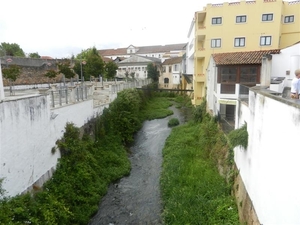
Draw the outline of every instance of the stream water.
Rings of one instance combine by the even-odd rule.
[[[162,224],[161,219],[161,214],[162,208],[160,196],[160,188],[159,183],[162,161],[162,152],[165,142],[172,129],[168,127],[168,122],[170,118],[178,118],[180,123],[184,123],[186,119],[185,113],[173,106],[169,108],[175,113],[168,117],[144,122],[142,129],[135,135],[135,140],[134,144],[130,149],[131,152],[130,159],[132,167],[130,175],[121,179],[120,181],[110,186],[107,193],[101,200],[97,214],[91,219],[89,225],[158,225]]]

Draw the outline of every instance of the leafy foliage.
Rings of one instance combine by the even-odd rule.
[[[147,70],[148,78],[152,79],[153,82],[158,82],[159,78],[160,75],[156,65],[153,63],[149,63],[147,66]]]
[[[18,44],[14,43],[10,43],[2,42],[0,46],[0,51],[3,56],[10,56],[21,57],[25,57],[25,54],[23,50]]]
[[[124,144],[132,143],[133,139],[133,135],[141,126],[141,121],[139,117],[140,113],[141,105],[142,100],[139,93],[136,89],[127,89],[118,93],[118,97],[111,103],[109,109],[104,111],[103,114],[97,124],[96,130],[97,134],[95,139],[103,137],[104,134],[108,134],[113,133],[117,137],[121,139]]]
[[[171,118],[168,122],[168,126],[171,127],[173,127],[179,125],[179,120],[176,118]]]
[[[248,145],[248,138],[247,125],[246,122],[243,126],[238,129],[234,130],[233,130],[228,134],[228,138],[230,141],[231,145],[233,148],[239,146],[244,147],[242,148],[247,149]]]
[[[51,79],[53,79],[58,75],[57,71],[53,70],[47,70],[45,74],[43,75]]]
[[[29,58],[41,58],[41,56],[37,53],[39,52],[33,52],[35,53],[30,53],[28,54]]]
[[[87,56],[85,68],[85,79],[89,79],[91,75],[92,76],[97,76],[101,74],[104,74],[104,70],[105,66],[104,62],[98,53],[97,49],[94,46]]]
[[[69,59],[64,59],[63,61],[58,63],[59,74],[60,73],[64,74],[65,77],[70,79],[71,78],[72,78],[76,75],[71,66],[71,63]]]
[[[8,79],[14,82],[18,78],[21,73],[21,69],[20,66],[16,65],[10,65],[9,67],[3,68],[2,69],[2,73],[4,78]]]
[[[89,80],[91,76],[96,77],[100,75],[104,75],[105,69],[105,64],[95,47],[93,47],[81,52],[81,53],[76,56],[76,62],[75,60],[74,70],[77,74],[81,75],[81,71],[83,75],[85,80]]]
[[[111,61],[105,64],[105,77],[109,79],[111,79],[115,77],[117,72],[118,67],[117,64]]]
[[[196,106],[196,107],[193,112],[193,117],[195,122],[201,122],[205,119],[204,118],[208,116],[206,109],[206,100],[204,100],[200,105]]]

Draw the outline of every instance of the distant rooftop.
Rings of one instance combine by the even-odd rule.
[[[186,43],[182,43],[180,44],[174,44],[164,45],[144,46],[133,46],[137,49],[138,49],[136,53],[134,54],[141,54],[160,53],[176,51],[181,51],[185,49]],[[103,56],[125,55],[127,55],[127,48],[119,48],[115,49],[104,49],[98,50],[99,54]]]

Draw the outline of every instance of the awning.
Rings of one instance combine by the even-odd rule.
[[[220,99],[217,101],[221,104],[230,105],[236,105],[237,104],[237,100],[227,99]]]

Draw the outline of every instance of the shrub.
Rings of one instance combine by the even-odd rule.
[[[171,127],[173,127],[179,125],[179,120],[176,118],[171,118],[168,122],[168,126]]]

